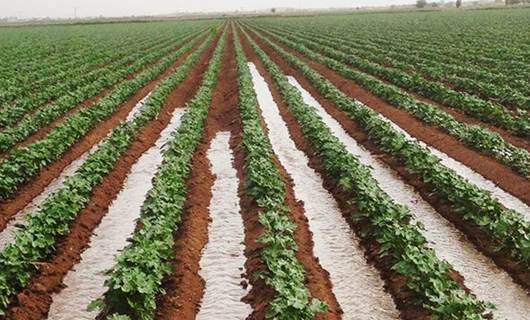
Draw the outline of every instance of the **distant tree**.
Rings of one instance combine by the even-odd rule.
[[[427,1],[425,0],[418,0],[416,3],[416,7],[418,8],[422,8],[426,7],[427,3]]]
[[[274,15],[276,12],[276,8],[271,8],[271,13]]]
[[[457,0],[456,3],[456,7],[459,8],[460,8],[462,4],[462,0]]]

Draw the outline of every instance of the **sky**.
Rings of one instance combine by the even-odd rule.
[[[240,10],[267,9],[274,7],[313,8],[336,7],[379,6],[395,4],[408,4],[415,3],[415,0],[289,0],[129,0],[125,1],[120,0],[5,0],[0,0],[0,17],[10,17],[15,16],[19,18],[45,17],[58,18],[72,18],[75,10],[78,17],[101,16],[109,17],[121,16],[167,14],[178,12],[207,12]]]

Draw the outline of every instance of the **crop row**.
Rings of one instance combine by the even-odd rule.
[[[186,181],[191,169],[191,162],[194,152],[200,143],[214,88],[217,81],[221,59],[226,40],[225,34],[223,34],[216,47],[195,97],[188,104],[180,126],[174,134],[163,155],[163,161],[153,180],[153,187],[148,193],[141,211],[139,223],[142,227],[131,237],[130,242],[117,258],[115,266],[109,271],[109,277],[105,283],[108,289],[103,298],[92,303],[91,308],[100,307],[108,319],[154,319],[157,295],[163,294],[162,279],[172,273],[171,260],[173,253],[174,235],[180,223],[187,192]]]
[[[185,30],[191,27],[204,25],[205,23],[184,23],[177,27],[165,27],[155,24],[141,28],[135,25],[104,26],[106,25],[95,26],[73,27],[55,26],[51,28],[37,28],[3,29],[0,33],[5,36],[3,40],[9,40],[10,33],[13,33],[11,41],[2,41],[5,46],[2,52],[15,51],[14,57],[15,61],[5,67],[0,78],[4,88],[11,87],[16,88],[27,85],[31,85],[38,81],[44,81],[50,83],[48,78],[59,70],[75,69],[78,65],[77,61],[82,61],[88,57],[98,56],[106,47],[115,48],[111,44],[124,42],[145,39],[150,36],[155,39],[170,39]],[[35,48],[41,48],[46,51],[51,51],[48,56],[31,55]]]
[[[26,95],[38,94],[45,87],[59,84],[72,75],[76,76],[87,72],[82,72],[83,61],[92,60],[96,57],[108,56],[114,53],[125,52],[143,43],[151,43],[155,45],[168,41],[194,30],[202,29],[208,26],[208,21],[190,21],[188,22],[160,23],[141,25],[132,23],[116,24],[101,24],[77,26],[50,26],[43,28],[30,27],[16,28],[1,28],[0,33],[2,40],[0,53],[10,56],[9,51],[14,55],[6,60],[0,59],[0,87],[5,89],[0,94],[0,104],[2,104],[2,95],[12,91],[17,93],[14,100]],[[41,50],[48,53],[43,56],[34,52]]]
[[[480,67],[508,74],[513,71],[519,74],[526,71],[526,64],[530,58],[528,52],[529,48],[527,44],[529,39],[524,37],[525,32],[513,32],[514,25],[505,25],[506,19],[512,18],[516,15],[502,17],[500,26],[492,28],[489,24],[466,23],[467,32],[463,34],[445,32],[444,28],[433,29],[429,27],[422,30],[414,29],[413,25],[407,26],[408,30],[404,32],[403,28],[390,29],[380,34],[369,32],[380,38],[393,43],[398,42],[406,44],[412,48],[420,48],[447,56],[460,61],[465,61]],[[526,16],[519,22],[521,28],[526,28]],[[456,25],[461,24],[459,20],[453,21]],[[474,54],[480,50],[480,55]]]
[[[392,67],[408,73],[413,76],[418,74],[425,78],[443,82],[444,83],[449,83],[452,88],[482,97],[496,103],[498,101],[499,103],[524,109],[530,109],[530,97],[524,95],[525,90],[521,90],[523,93],[516,90],[509,85],[503,83],[496,80],[484,81],[480,79],[481,74],[474,73],[468,66],[446,64],[433,59],[429,60],[422,56],[415,55],[396,52],[394,47],[389,48],[385,48],[369,44],[344,40],[340,34],[326,34],[302,31],[297,33],[297,35],[331,46],[338,50],[362,57],[383,66],[389,65]],[[446,98],[448,103],[454,103],[453,100],[454,93],[450,93],[451,97]],[[438,100],[439,95],[434,96]],[[477,75],[479,79],[475,78]],[[445,101],[439,101],[445,103]]]
[[[12,71],[14,69],[27,72],[35,69],[32,68],[48,68],[44,64],[48,65],[56,63],[65,59],[77,57],[80,50],[91,47],[91,39],[84,36],[88,35],[79,28],[69,28],[70,30],[62,28],[47,28],[50,30],[40,30],[32,28],[8,29],[7,28],[2,30],[3,39],[1,52],[0,73]],[[97,34],[93,34],[99,41],[109,36],[107,35],[101,37]],[[106,42],[101,41],[98,45]],[[60,33],[56,31],[64,31]]]
[[[59,104],[63,109],[66,107],[71,107],[84,100],[96,94],[102,89],[115,83],[129,74],[137,70],[144,65],[149,63],[177,48],[183,41],[184,35],[173,41],[167,41],[159,45],[145,47],[145,52],[138,52],[121,58],[102,68],[94,70],[85,74],[79,73],[68,81],[65,81],[60,84],[42,90],[37,94],[16,101],[16,104],[6,106],[0,113],[0,126],[12,126],[25,116],[30,117],[34,117],[33,111],[40,108],[40,112],[56,108]],[[50,100],[54,97],[60,98],[50,105],[42,105]]]
[[[126,78],[129,75],[154,62],[183,44],[188,42],[192,39],[197,36],[197,32],[192,35],[184,36],[169,46],[158,50],[154,50],[142,55],[136,59],[133,57],[128,58],[109,70],[101,70],[104,74],[95,82],[89,82],[86,86],[69,93],[54,103],[46,106],[42,109],[28,116],[15,126],[7,128],[0,132],[0,151],[8,151],[18,143],[22,141],[42,127],[50,123],[66,113],[82,101],[96,94],[106,87],[112,86]],[[133,65],[128,63],[134,61]],[[185,50],[181,48],[180,51]]]
[[[69,224],[88,203],[93,189],[113,167],[116,162],[125,151],[140,129],[157,116],[164,103],[165,99],[174,88],[184,79],[194,63],[212,41],[206,41],[179,67],[175,69],[173,73],[158,84],[143,107],[133,120],[120,123],[103,142],[96,151],[91,154],[73,176],[67,178],[63,187],[48,197],[37,212],[27,218],[28,222],[24,229],[17,231],[14,241],[6,246],[0,253],[0,314],[5,311],[12,296],[30,281],[32,275],[38,266],[36,262],[41,261],[54,252],[57,241],[60,237],[67,235],[69,231]]]
[[[370,174],[370,169],[360,163],[331,132],[313,108],[305,104],[299,91],[289,83],[282,71],[247,34],[247,38],[265,66],[291,112],[299,123],[303,134],[310,142],[323,166],[326,173],[331,176],[338,186],[347,193],[357,210],[351,218],[356,221],[363,220],[370,224],[370,231],[362,234],[365,239],[374,237],[379,245],[379,258],[391,258],[391,269],[406,278],[406,287],[413,295],[412,300],[424,307],[436,318],[445,319],[481,319],[481,315],[487,305],[466,292],[460,285],[449,276],[450,267],[447,262],[439,260],[422,235],[418,226],[408,223],[412,218],[408,209],[393,202],[393,200],[378,187],[377,183]]]
[[[313,319],[316,313],[325,310],[325,305],[317,300],[311,300],[307,289],[304,285],[304,268],[295,256],[297,248],[293,235],[296,226],[290,219],[288,214],[289,210],[285,203],[285,185],[278,169],[273,161],[273,151],[266,134],[261,126],[256,95],[247,61],[236,32],[234,39],[238,77],[239,106],[242,128],[242,150],[244,154],[246,179],[245,188],[246,193],[250,196],[260,209],[259,220],[264,229],[258,240],[265,246],[261,249],[261,259],[267,267],[267,272],[261,276],[275,291],[276,295],[273,300],[269,302],[267,317],[274,319]]]
[[[433,50],[437,49],[442,54],[446,54],[460,59],[465,58],[478,65],[486,67],[490,67],[494,70],[501,70],[506,69],[503,71],[511,70],[524,69],[529,58],[527,51],[530,48],[508,48],[501,43],[498,38],[491,41],[485,40],[483,36],[476,39],[471,38],[469,39],[472,44],[456,45],[449,43],[449,37],[441,37],[439,41],[447,44],[442,47],[432,47]],[[412,36],[409,40],[413,45],[423,44],[422,40],[416,41]],[[470,53],[477,50],[484,52],[478,55]],[[488,50],[488,46],[493,46],[492,51]],[[498,54],[504,50],[502,55]],[[524,40],[520,42],[525,43]]]
[[[132,46],[129,39],[116,40],[114,45],[109,44],[99,49],[95,55],[89,52],[80,52],[85,54],[78,59],[74,65],[67,63],[60,65],[54,65],[52,76],[49,73],[44,76],[38,72],[28,72],[28,75],[34,79],[30,83],[13,85],[5,88],[0,94],[0,104],[5,108],[9,106],[15,105],[36,93],[40,94],[40,90],[45,90],[52,85],[61,82],[69,81],[73,78],[78,77],[80,73],[84,74],[98,68],[100,68],[111,62],[124,56],[132,53],[143,47],[158,45],[168,40],[166,37],[162,36],[155,39],[143,39]]]
[[[5,69],[0,76],[0,84],[6,89],[6,93],[9,97],[14,90],[15,94],[19,88],[26,88],[30,91],[33,84],[37,84],[43,81],[49,84],[55,77],[49,76],[58,72],[66,71],[70,68],[75,68],[77,65],[76,61],[81,61],[101,56],[101,52],[95,49],[91,46],[79,47],[72,45],[68,45],[63,47],[64,52],[57,57],[54,61],[47,61],[50,59],[42,58],[40,59],[36,56],[30,57],[28,62],[23,63],[24,59],[19,55],[20,63],[12,65]],[[4,100],[0,100],[3,104]],[[19,43],[17,46],[21,46]],[[104,50],[103,46],[101,49]]]
[[[415,117],[425,122],[433,125],[445,131],[470,146],[494,157],[524,176],[530,175],[530,153],[524,149],[516,147],[508,143],[498,134],[486,128],[476,125],[471,125],[459,122],[449,114],[430,104],[418,101],[413,97],[405,92],[391,85],[386,84],[380,80],[361,72],[355,70],[336,60],[317,53],[298,42],[291,41],[281,37],[274,37],[282,43],[298,51],[314,61],[325,65],[345,77],[356,81],[373,93],[394,105],[405,110]]]
[[[355,43],[339,39],[335,36],[327,39],[338,41],[359,49],[358,53],[372,52],[378,55],[373,55],[367,54],[365,58],[370,58],[381,64],[387,64],[405,71],[409,70],[414,72],[419,71],[423,77],[448,83],[455,89],[478,95],[478,96],[510,106],[526,109],[530,108],[529,88],[522,83],[514,82],[496,74],[494,75],[484,70],[476,70],[464,64],[460,65],[455,65],[441,62],[438,60],[439,56],[432,55],[430,60],[426,58],[426,54],[420,56],[411,54],[395,52],[395,48],[385,51],[383,48],[372,45],[361,45],[359,46]]]
[[[50,73],[54,67],[60,66],[68,63],[72,67],[75,59],[82,59],[83,55],[90,54],[89,48],[84,48],[73,45],[63,48],[64,52],[61,54],[55,54],[55,59],[52,60],[50,56],[48,59],[42,57],[40,61],[38,55],[28,56],[27,59],[23,59],[24,54],[31,54],[31,49],[18,44],[17,48],[25,51],[22,53],[20,52],[12,57],[18,61],[1,69],[3,70],[1,79],[3,85],[7,85],[11,84],[15,85],[23,83],[25,84],[31,82],[29,75],[39,74],[44,76],[45,72]],[[21,71],[20,73],[16,73],[16,71]],[[36,47],[34,43],[32,47]]]
[[[45,137],[25,147],[11,151],[10,155],[0,162],[0,176],[5,177],[0,183],[0,199],[5,199],[15,192],[20,185],[28,180],[40,170],[55,160],[72,145],[81,138],[95,125],[114,112],[128,98],[171,65],[176,59],[190,49],[194,43],[190,42],[180,49],[172,53],[153,66],[145,70],[133,78],[122,83],[118,86],[108,95],[102,98],[90,106],[77,111],[59,125],[51,130]]]
[[[33,83],[29,88],[21,86],[15,88],[23,91],[10,93],[16,96],[14,100],[4,104],[3,108],[0,111],[0,126],[7,126],[12,125],[21,119],[25,114],[74,90],[89,83],[97,81],[100,77],[104,76],[106,71],[115,69],[121,65],[130,64],[141,57],[141,50],[162,49],[171,45],[171,40],[167,39],[160,41],[149,41],[137,47],[129,45],[126,50],[117,48],[113,50],[114,54],[107,53],[106,56],[86,61],[79,61],[81,68],[69,66],[58,66],[55,72],[56,78],[52,77],[46,78],[46,81],[40,81]]]
[[[521,95],[527,97],[530,95],[530,88],[523,76],[514,74],[504,74],[495,70],[491,71],[478,66],[470,65],[467,59],[460,59],[452,57],[440,52],[440,50],[434,48],[430,49],[422,47],[422,51],[418,53],[417,46],[408,46],[400,43],[396,43],[392,45],[389,53],[395,52],[400,53],[399,57],[406,59],[411,56],[417,56],[421,58],[423,62],[414,63],[415,67],[420,68],[424,65],[437,66],[443,68],[443,71],[465,76],[476,81],[485,81],[480,84],[490,88],[493,84],[500,92],[495,95],[505,97],[506,101],[515,105],[524,104]],[[434,72],[433,76],[437,77],[441,77],[440,71]],[[381,48],[385,47],[382,42],[376,44]],[[434,71],[435,68],[429,68]],[[480,89],[481,93],[484,90]]]
[[[347,45],[340,44],[337,40],[328,40],[317,37],[293,36],[286,32],[274,33],[280,36],[284,37],[292,41],[299,42],[310,49],[316,50],[326,56],[359,69],[359,70],[383,79],[397,86],[411,91],[453,108],[460,109],[470,116],[503,128],[509,129],[518,135],[525,137],[530,136],[530,117],[517,118],[512,113],[502,106],[492,102],[483,100],[475,96],[456,91],[438,82],[432,82],[414,74],[410,75],[405,72],[395,68],[389,68],[365,59],[358,55],[358,52]],[[365,55],[373,56],[371,60],[376,60],[375,54],[365,51]]]
[[[429,187],[431,192],[442,199],[465,221],[474,225],[488,236],[498,251],[502,251],[506,256],[526,266],[530,264],[530,226],[519,213],[505,208],[489,193],[468,182],[451,169],[444,166],[437,157],[433,156],[428,150],[415,141],[409,140],[385,121],[381,119],[375,111],[348,97],[338,89],[329,81],[300,60],[267,39],[261,38],[272,48],[308,79],[324,97],[333,101],[335,105],[363,128],[371,140],[383,151],[389,154],[406,168],[408,172],[416,175]]]
[[[516,73],[510,72],[503,74],[506,70],[502,68],[491,71],[483,67],[471,64],[468,56],[453,56],[457,48],[452,48],[451,52],[447,52],[447,42],[434,42],[433,38],[439,30],[428,29],[429,38],[424,37],[420,40],[410,42],[412,38],[422,31],[415,29],[413,33],[402,29],[402,21],[397,21],[396,32],[392,30],[385,30],[385,32],[378,32],[373,28],[368,27],[360,32],[347,32],[351,26],[341,25],[345,22],[336,19],[330,20],[331,24],[324,18],[317,21],[315,19],[302,21],[290,20],[277,21],[274,25],[281,25],[290,28],[299,29],[302,25],[307,30],[321,30],[320,34],[329,34],[342,39],[347,39],[349,44],[359,48],[363,47],[370,51],[374,49],[386,52],[390,56],[397,54],[394,59],[400,61],[415,60],[414,65],[438,65],[443,66],[445,72],[454,72],[459,75],[464,75],[471,79],[489,82],[498,85],[502,84],[504,88],[515,89],[525,96],[530,95],[527,77],[522,76],[529,71],[519,68]],[[482,55],[489,46],[482,41],[477,50],[465,50],[464,54],[480,51]],[[493,51],[504,53],[509,51],[499,48],[498,42],[505,37],[498,37]],[[473,33],[472,39],[480,39],[484,34]],[[514,58],[503,58],[504,61],[516,60]],[[523,43],[515,40],[509,44]],[[444,47],[440,47],[439,43],[444,43]]]

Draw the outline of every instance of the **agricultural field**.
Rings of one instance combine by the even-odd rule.
[[[463,10],[189,20],[157,22],[0,27],[0,319],[131,319],[286,319],[469,320],[492,319],[530,320],[530,9]]]

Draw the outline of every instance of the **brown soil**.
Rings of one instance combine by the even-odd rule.
[[[81,253],[89,246],[90,238],[94,230],[108,211],[109,206],[120,191],[131,167],[143,153],[153,146],[162,131],[168,124],[175,108],[184,106],[187,101],[194,95],[215,46],[213,43],[196,63],[186,79],[170,94],[157,118],[146,125],[130,145],[124,155],[118,160],[113,169],[100,184],[95,187],[89,204],[71,224],[69,235],[59,241],[55,254],[42,264],[27,287],[18,294],[12,303],[8,311],[7,319],[45,319],[52,301],[51,295],[61,290],[63,278],[75,264],[79,262]],[[136,95],[138,100],[155,87],[153,82]],[[163,74],[167,75],[182,59],[181,59]],[[130,106],[125,108],[130,110]]]
[[[411,114],[388,103],[374,95],[352,80],[346,79],[337,73],[323,65],[317,63],[308,59],[299,53],[275,41],[275,43],[297,57],[324,76],[345,94],[363,103],[388,118],[412,135],[469,167],[486,178],[493,181],[504,190],[530,205],[530,179],[523,177],[504,164],[491,157],[469,147],[454,137],[413,117]],[[299,78],[304,78],[291,68],[289,72]],[[269,53],[274,52],[265,44],[263,48]],[[259,44],[261,42],[256,38]]]
[[[497,246],[488,235],[472,224],[461,219],[461,215],[455,212],[441,199],[431,194],[433,187],[423,183],[419,176],[415,175],[409,174],[404,166],[387,154],[381,151],[374,143],[370,141],[364,130],[348,117],[345,113],[341,111],[329,100],[324,98],[310,83],[307,79],[291,67],[268,47],[262,46],[272,59],[288,74],[294,76],[305,89],[309,91],[312,95],[330,115],[340,122],[344,129],[359,143],[369,150],[374,156],[383,161],[399,174],[401,178],[416,189],[426,201],[434,207],[436,211],[450,221],[467,236],[478,249],[486,255],[492,258],[498,266],[505,269],[518,283],[530,290],[530,273],[527,266],[522,265],[508,258],[508,252],[499,251],[494,250]],[[341,191],[336,190],[337,191],[340,197]],[[336,187],[332,187],[332,190],[338,189]]]
[[[149,92],[153,90],[158,81],[170,74],[172,70],[182,63],[192,51],[188,51],[173,63],[169,67],[153,80],[139,90],[128,100],[117,108],[116,111],[105,120],[100,122],[91,129],[86,135],[73,145],[57,160],[43,169],[30,181],[21,187],[13,196],[6,200],[0,202],[0,231],[4,229],[11,218],[31,202],[31,200],[42,192],[51,181],[58,177],[65,167],[90,149],[107,135],[109,131],[125,118],[138,102],[146,96]]]

